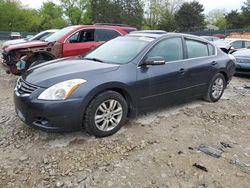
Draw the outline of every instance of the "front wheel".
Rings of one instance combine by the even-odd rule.
[[[213,78],[211,82],[206,96],[205,99],[206,100],[210,102],[216,102],[220,99],[224,92],[225,86],[226,88],[226,83],[224,75],[220,73],[216,74]]]
[[[116,92],[112,91],[107,91],[100,94],[93,99],[88,106],[85,114],[84,123],[85,128],[88,133],[97,137],[102,137],[109,136],[115,133],[122,127],[125,122],[127,115],[128,110],[128,106],[126,101],[123,96]]]

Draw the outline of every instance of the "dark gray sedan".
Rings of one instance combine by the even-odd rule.
[[[119,37],[108,42],[99,47],[85,56],[66,58],[43,63],[31,68],[19,78],[15,90],[14,100],[17,114],[21,120],[30,125],[44,130],[53,131],[69,131],[78,130],[84,127],[86,131],[98,137],[108,136],[118,131],[124,123],[128,116],[135,116],[139,112],[187,100],[201,98],[211,102],[217,102],[221,97],[224,90],[234,74],[235,66],[235,58],[231,55],[225,54],[208,41],[195,36],[176,33],[158,34],[151,34],[138,32],[124,37]]]

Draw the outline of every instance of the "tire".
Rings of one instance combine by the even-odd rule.
[[[106,91],[98,95],[91,101],[86,110],[84,118],[84,125],[86,130],[90,135],[94,135],[96,137],[104,137],[109,136],[115,133],[120,130],[120,129],[124,124],[127,117],[128,109],[128,105],[126,101],[122,95],[114,91]]]
[[[30,68],[31,68],[37,65],[47,61],[48,60],[43,59],[45,60],[38,60],[33,62],[29,67]]]
[[[26,69],[28,69],[44,62],[49,61],[54,59],[48,55],[44,54],[36,54],[34,55],[28,60],[26,65]]]
[[[210,83],[206,96],[204,99],[209,102],[215,102],[219,101],[224,92],[226,85],[226,81],[224,75],[220,73],[217,73],[213,78]]]

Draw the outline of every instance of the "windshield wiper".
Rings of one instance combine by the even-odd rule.
[[[89,58],[85,57],[82,59],[89,60],[90,60],[98,62],[103,62],[103,61],[97,58]]]

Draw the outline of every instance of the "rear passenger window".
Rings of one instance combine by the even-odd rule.
[[[215,55],[215,47],[210,44],[208,44],[209,55],[212,56],[210,55]]]
[[[118,31],[107,29],[96,29],[96,37],[95,35],[96,39],[94,40],[99,41],[108,41],[117,37],[121,35],[117,32]]]
[[[206,43],[198,42],[200,41],[190,40],[186,40],[187,50],[188,54],[188,58],[194,58],[208,56],[209,54],[209,52],[208,47]]]
[[[147,57],[160,57],[164,58],[166,62],[180,60],[184,59],[183,58],[183,52],[182,39],[180,38],[171,38],[160,42],[154,46],[150,52],[148,53]]]

